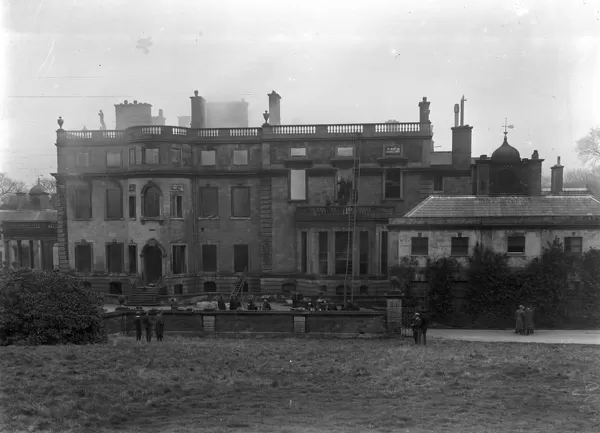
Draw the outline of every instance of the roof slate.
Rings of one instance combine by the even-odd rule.
[[[570,195],[566,196],[430,196],[406,214],[406,218],[439,217],[487,217],[510,216],[600,216],[600,200],[592,196]]]

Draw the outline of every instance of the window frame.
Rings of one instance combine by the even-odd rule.
[[[128,244],[127,250],[128,258],[128,273],[134,275],[138,274],[138,267],[137,258],[138,256],[137,249],[138,251],[137,244]],[[132,258],[132,249],[133,251],[133,261]]]
[[[161,205],[162,197],[162,191],[158,186],[153,184],[142,190],[142,208],[141,210],[143,218],[160,218],[162,215],[162,203]],[[156,215],[148,215],[147,210],[147,204],[148,202],[146,198],[148,193],[152,189],[158,190],[158,210],[157,208],[158,214]]]
[[[183,165],[182,160],[183,162],[183,153],[181,148],[179,147],[172,146],[169,150],[169,159],[170,165],[181,166]],[[177,156],[179,157],[174,159],[178,159],[178,161],[174,161],[173,155],[179,155]]]
[[[75,155],[75,167],[80,168],[86,168],[90,166],[90,162],[91,158],[90,156],[90,152],[89,151],[87,152],[76,152]],[[86,159],[84,164],[80,164],[79,161],[79,156],[84,155],[85,154],[86,158]]]
[[[90,274],[94,271],[93,252],[93,244],[89,242],[79,242],[74,244],[74,266],[77,273],[84,274]],[[89,248],[89,271],[83,271],[78,268],[78,257],[79,259],[78,249],[84,247]]]
[[[308,274],[309,270],[309,252],[308,231],[302,230],[300,233],[300,269],[302,274]]]
[[[130,149],[129,147],[129,166],[135,166],[140,165],[141,161],[138,161],[138,156],[137,151],[139,150],[135,147],[131,147]],[[132,157],[133,154],[133,159]]]
[[[510,235],[508,236],[507,237],[507,254],[516,255],[520,255],[525,254],[526,248],[526,236],[524,235]],[[522,239],[522,251],[511,251],[511,238],[512,240],[517,239]]]
[[[307,150],[306,146],[297,146],[295,147],[290,147],[290,158],[303,158],[307,156]],[[294,155],[294,150],[298,150],[298,149],[303,151],[302,154],[300,154]]]
[[[188,273],[188,249],[186,244],[176,243],[171,244],[171,275],[184,275]],[[175,251],[180,248],[184,249],[182,253],[179,257],[183,257],[183,262],[179,268],[179,272],[175,272],[175,259],[176,255]]]
[[[206,167],[216,167],[217,163],[217,151],[214,149],[206,149],[204,150],[200,150],[200,156],[199,154],[200,160],[200,165]],[[211,152],[214,156],[214,162],[211,164],[205,164],[204,161],[204,155],[210,152]]]
[[[106,167],[109,168],[120,168],[123,166],[122,153],[121,151],[107,151],[105,155],[105,159]],[[110,155],[114,155],[112,156],[118,155],[118,164],[109,164],[109,157]]]
[[[583,252],[583,237],[581,236],[565,236],[563,241],[564,247],[563,247],[565,252],[569,254],[582,254]],[[572,244],[573,240],[578,240],[579,242],[579,251],[572,251]],[[566,247],[569,246],[569,248]]]
[[[236,270],[240,268],[236,266],[236,248],[243,247],[247,248],[246,249],[246,257],[247,257],[245,269],[246,272],[248,272],[250,268],[250,251],[249,244],[234,244],[233,249],[233,267],[234,273],[243,273],[244,271],[245,270]]]
[[[389,272],[388,268],[389,252],[389,232],[384,230],[380,232],[380,274],[383,276],[387,276]],[[412,249],[412,242],[411,247]]]
[[[384,170],[383,189],[384,187],[383,196],[384,200],[397,200],[401,201],[404,200],[404,170],[400,168],[395,167],[393,168],[388,168]],[[388,184],[389,174],[393,171],[397,171],[400,176],[399,184],[400,182],[399,191],[399,197],[388,196]]]
[[[451,237],[451,248],[450,255],[456,257],[465,257],[469,255],[470,250],[470,246],[469,237],[460,236],[462,237]],[[462,245],[454,245],[460,241],[466,240],[466,251],[459,250],[465,247]]]
[[[160,163],[160,148],[156,147],[144,147],[142,152],[143,164],[148,165],[159,165]],[[149,162],[147,157],[149,151],[156,151],[156,162]]]
[[[198,201],[198,211],[199,219],[206,219],[208,220],[219,219],[219,188],[214,186],[200,186],[198,190],[198,196],[199,194]],[[203,197],[203,192],[206,190],[214,190],[216,194],[215,195],[215,203],[214,203],[216,210],[216,214],[213,216],[204,216],[202,209],[202,203],[204,202]]]
[[[123,274],[125,266],[124,263],[124,254],[125,256],[124,247],[124,243],[120,242],[107,242],[105,245],[105,256],[106,272],[109,274]],[[112,261],[110,253],[111,247],[120,247],[121,257],[119,265],[121,271],[115,271],[111,270],[112,265]]]
[[[170,196],[170,219],[183,219],[183,195],[180,193],[172,193]]]
[[[123,220],[123,194],[122,189],[114,187],[110,188],[105,188],[105,220],[111,221],[112,220]],[[118,191],[120,200],[119,201],[119,206],[117,214],[113,215],[109,215],[109,193],[112,191]]]
[[[93,219],[92,206],[92,193],[91,188],[87,187],[76,187],[74,190],[74,199],[73,206],[74,220],[89,220]],[[86,194],[86,199],[88,212],[87,216],[79,214],[78,213],[80,202],[80,198],[79,194],[83,192],[87,193]]]
[[[355,158],[356,151],[355,146],[351,145],[338,145],[340,146],[336,146],[336,158]],[[351,155],[344,155],[340,154],[340,149],[352,149]]]
[[[202,244],[201,247],[202,272],[207,273],[217,273],[219,270],[219,249],[217,244]],[[215,263],[214,270],[206,270],[205,259],[205,247],[208,247],[213,248],[214,246],[214,259]]]
[[[411,248],[410,255],[415,257],[422,256],[428,256],[429,254],[429,237],[427,236],[418,236],[414,237],[411,237]],[[424,240],[423,242],[425,245],[426,249],[424,255],[422,250],[418,251],[420,250],[418,249],[423,247],[423,245],[415,245],[415,240],[419,241]],[[388,238],[388,243],[389,241],[389,236]]]
[[[352,274],[354,273],[353,248],[354,243],[352,237],[353,233],[350,231],[344,230],[336,230],[334,233],[334,275],[346,275],[347,271],[348,255],[350,255],[350,262],[352,270]],[[345,258],[343,259],[338,259],[337,240],[337,236],[342,233],[347,236],[345,244],[346,246]],[[344,272],[338,274],[338,263],[342,260],[344,261]],[[348,248],[348,244],[350,244],[350,248]]]
[[[404,157],[404,143],[398,143],[393,145],[385,144],[383,146],[383,157],[385,158]],[[387,150],[392,148],[399,148],[401,152],[387,152],[389,151]]]
[[[369,275],[371,257],[370,256],[370,234],[368,230],[359,230],[358,261],[358,276],[364,276]],[[366,261],[363,261],[363,252],[366,256]],[[366,239],[362,239],[364,235],[366,235]],[[363,241],[366,241],[366,245],[363,245]],[[363,266],[366,266],[363,273]]]
[[[432,187],[433,193],[443,193],[444,191],[444,176],[439,174],[434,174],[433,177],[433,189]],[[441,190],[440,188],[436,189],[436,179],[441,179]]]
[[[308,202],[308,173],[306,169],[290,169],[288,175],[288,200],[291,202]],[[292,189],[292,184],[293,172],[304,172],[304,177],[303,181],[304,185],[304,193],[303,198],[293,198],[292,195],[293,187]]]
[[[137,217],[137,204],[136,195],[132,194],[128,195],[128,213],[129,219],[136,219]]]
[[[329,231],[319,231],[317,239],[318,245],[318,275],[328,275],[330,267],[329,252]],[[322,241],[324,238],[324,252],[322,246]],[[323,269],[322,266],[325,265],[325,272],[322,272]],[[322,238],[322,233],[324,235]]]
[[[237,166],[248,166],[249,164],[249,153],[248,149],[233,149],[232,156],[232,165]],[[243,152],[245,155],[245,163],[236,163],[235,159],[236,152]]]
[[[231,186],[231,219],[250,219],[252,215],[251,202],[251,192],[249,186]],[[234,191],[237,189],[244,189],[247,191],[248,201],[248,211],[247,215],[235,215],[234,213],[235,205],[234,207],[235,199],[235,195]]]

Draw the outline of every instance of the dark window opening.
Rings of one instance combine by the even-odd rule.
[[[183,197],[180,195],[172,195],[171,197],[170,210],[172,219],[173,218],[183,218],[182,199]]]
[[[201,187],[199,191],[199,213],[201,218],[217,218],[219,214],[218,209],[218,188],[214,187]]]
[[[143,200],[143,215],[146,217],[160,217],[160,198],[161,194],[159,189],[155,186],[151,186],[145,190]]]
[[[129,269],[129,273],[132,274],[137,274],[137,245],[128,245],[128,249]]]
[[[359,237],[359,275],[367,275],[369,268],[369,232],[365,231],[361,231]]]
[[[296,285],[292,283],[286,283],[282,285],[282,292],[286,294],[293,293],[296,291]]]
[[[90,273],[92,268],[92,254],[91,245],[75,245],[75,264],[77,272],[84,273]]]
[[[214,282],[205,282],[204,285],[204,292],[216,292],[217,290],[217,284]]]
[[[328,232],[319,232],[318,237],[318,251],[319,265],[319,269],[318,273],[322,275],[328,274],[328,260],[329,256],[328,251]]]
[[[192,165],[192,153],[191,146],[189,145],[183,145],[182,148],[182,161],[183,165]]]
[[[109,285],[109,294],[118,295],[122,295],[122,283],[120,282],[110,282]]]
[[[565,237],[564,240],[564,248],[565,252],[579,254],[583,253],[582,252],[582,237]]]
[[[388,275],[388,232],[384,230],[381,234],[381,242],[380,265],[380,269],[381,275],[386,276]]]
[[[181,284],[175,284],[174,287],[174,295],[182,295],[183,293],[183,285]]]
[[[247,293],[249,290],[249,286],[247,282],[244,282],[243,286],[242,287],[242,293]]]
[[[508,237],[507,246],[507,252],[510,253],[524,253],[525,251],[525,236],[510,236]]]
[[[306,231],[302,231],[301,234],[301,272],[303,273],[307,273],[308,271],[308,234]]]
[[[144,163],[154,165],[159,164],[159,149],[153,148],[147,148],[145,149],[144,150]]]
[[[129,151],[129,165],[135,165],[139,164],[140,161],[137,159],[136,154],[136,149],[134,148],[130,148]]]
[[[106,245],[106,259],[107,269],[109,273],[123,273],[123,265],[124,245],[121,243],[112,243]]]
[[[246,218],[250,217],[250,187],[232,187],[232,217],[239,217]]]
[[[369,286],[363,285],[361,287],[360,285],[359,291],[360,295],[367,295],[368,293]]]
[[[75,190],[75,219],[90,219],[92,214],[91,211],[91,193],[89,189],[85,188]]]
[[[387,169],[385,176],[385,195],[384,193],[386,199],[402,199],[403,195],[402,193],[403,188],[402,181],[403,180],[402,171],[399,169]]]
[[[128,197],[129,213],[129,218],[136,218],[136,196],[130,196]]]
[[[249,252],[248,245],[234,245],[234,272],[243,272],[247,271],[248,265],[249,256]]]
[[[467,256],[469,253],[469,237],[453,237],[451,240],[451,255],[456,256]]]
[[[412,237],[411,240],[411,256],[428,256],[428,237]]]
[[[186,246],[182,245],[176,245],[172,247],[172,268],[173,274],[182,274],[186,273]]]
[[[217,272],[217,245],[202,245],[202,256],[203,272]]]
[[[181,149],[173,148],[171,149],[170,150],[170,160],[171,164],[178,165],[180,165],[182,160],[182,154]]]
[[[342,285],[340,285],[336,287],[336,295],[341,295],[343,296],[346,291],[346,294],[349,294],[350,292],[349,288]]]
[[[433,182],[433,192],[443,192],[444,188],[443,181],[443,176],[439,175],[434,175]]]
[[[352,275],[352,253],[353,247],[352,232],[335,232],[335,274],[341,275],[346,274]]]
[[[106,189],[106,219],[122,219],[122,194],[120,189]]]
[[[83,288],[87,290],[91,290],[92,286],[92,284],[88,281],[84,281],[83,284]]]

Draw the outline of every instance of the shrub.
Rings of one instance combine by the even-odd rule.
[[[107,337],[102,317],[103,296],[84,289],[80,280],[67,274],[19,268],[15,270],[4,270],[0,275],[0,339],[4,342],[9,341],[35,345],[40,344],[77,344],[106,343]]]

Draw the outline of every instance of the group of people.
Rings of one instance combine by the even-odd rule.
[[[516,327],[515,334],[527,335],[534,334],[533,309],[530,305],[526,307],[521,304],[516,312]]]
[[[416,312],[413,319],[411,326],[413,333],[413,339],[417,345],[421,344],[426,345],[426,334],[428,329],[429,323],[429,317],[423,313]]]
[[[229,311],[236,311],[244,308],[240,297],[231,295],[229,302]],[[223,311],[227,311],[227,306],[223,297],[224,296],[220,296],[217,302],[218,310]],[[253,296],[249,300],[247,306],[247,311],[257,311],[258,309]],[[267,299],[263,299],[262,310],[265,311],[269,311],[272,309],[270,304]]]
[[[158,311],[157,315],[151,315],[140,307],[137,307],[136,315],[134,320],[136,332],[136,340],[141,342],[142,336],[142,329],[145,330],[146,342],[151,342],[153,330],[155,333],[157,341],[163,341],[164,329],[164,319],[162,311]]]

